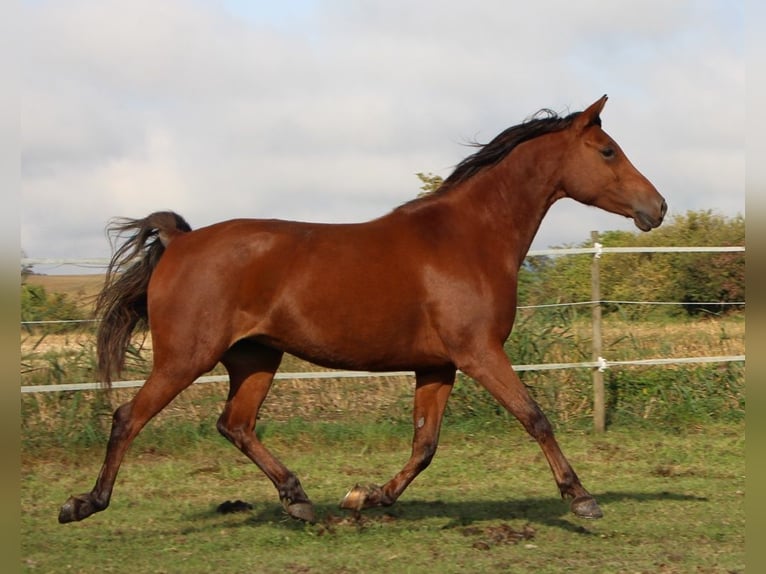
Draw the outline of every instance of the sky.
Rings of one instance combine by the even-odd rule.
[[[704,209],[727,216],[745,215],[745,108],[744,3],[730,0],[579,0],[473,0],[383,0],[214,1],[192,0],[27,0],[22,4],[21,127],[21,249],[29,258],[105,258],[111,253],[104,229],[112,217],[141,217],[166,208],[180,213],[194,228],[237,217],[336,222],[366,221],[386,213],[419,193],[418,171],[447,177],[455,165],[473,151],[466,142],[485,142],[544,107],[563,114],[581,110],[606,93],[610,97],[602,114],[603,127],[667,199],[670,217]],[[636,230],[631,221],[564,198],[551,208],[531,248],[580,244],[592,230]],[[37,272],[72,273],[82,269],[37,267]]]

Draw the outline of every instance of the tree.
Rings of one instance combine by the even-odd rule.
[[[420,188],[422,191],[417,195],[420,197],[427,195],[436,191],[443,183],[443,179],[440,175],[435,175],[430,172],[427,174],[420,172],[415,174],[420,180],[422,184]]]
[[[687,304],[684,309],[690,314],[697,314],[701,312],[720,312],[729,309],[724,303],[744,301],[745,295],[745,259],[743,253],[682,254],[672,256],[673,282],[668,295]],[[678,245],[721,246],[745,245],[745,225],[744,218],[740,216],[729,219],[708,211],[689,212],[674,219],[672,228],[666,231]]]

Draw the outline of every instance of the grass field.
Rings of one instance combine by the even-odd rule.
[[[59,506],[71,494],[89,490],[97,473],[103,452],[94,449],[22,456],[21,569],[28,572],[238,573],[249,572],[349,573],[356,572],[540,572],[614,573],[619,572],[744,572],[744,424],[716,425],[675,434],[657,430],[619,429],[597,436],[581,432],[561,433],[559,441],[586,485],[597,497],[606,515],[598,522],[576,519],[560,499],[540,450],[515,424],[453,425],[447,420],[437,458],[392,508],[364,512],[358,519],[339,510],[336,503],[355,482],[384,482],[400,469],[409,453],[409,427],[400,424],[391,426],[331,423],[271,423],[264,434],[266,444],[298,474],[317,508],[319,523],[310,526],[285,517],[273,486],[249,461],[222,439],[204,439],[182,449],[163,449],[139,439],[124,463],[110,508],[79,523],[60,525],[55,522]],[[219,514],[216,507],[229,499],[249,502],[253,509],[233,514]]]

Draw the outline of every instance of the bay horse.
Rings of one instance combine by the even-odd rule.
[[[354,486],[340,503],[342,508],[356,510],[393,504],[434,457],[447,401],[458,369],[480,383],[539,443],[563,498],[571,499],[570,510],[581,518],[601,518],[602,511],[562,453],[549,422],[514,371],[503,348],[515,320],[518,271],[543,218],[554,201],[567,197],[632,219],[643,232],[661,225],[667,202],[602,129],[600,117],[606,95],[582,111],[563,116],[547,111],[508,129],[461,162],[435,192],[402,205],[378,219],[356,224],[324,224],[275,220],[233,219],[193,231],[183,218],[172,212],[156,212],[143,219],[118,219],[109,230],[123,241],[113,253],[97,303],[97,349],[100,375],[107,386],[122,369],[132,332],[141,323],[148,322],[154,351],[151,373],[132,399],[115,410],[104,462],[92,491],[69,498],[60,509],[59,523],[76,522],[108,507],[119,467],[128,447],[145,424],[197,378],[222,362],[230,377],[230,391],[216,428],[263,471],[275,486],[284,509],[292,518],[315,521],[313,508],[297,477],[262,444],[255,432],[256,418],[285,352],[325,367],[373,371],[406,370],[415,372],[412,451],[402,470],[382,486]]]

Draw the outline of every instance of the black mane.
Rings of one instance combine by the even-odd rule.
[[[506,129],[487,144],[472,143],[468,145],[479,148],[477,152],[467,157],[458,164],[451,175],[443,182],[437,192],[445,191],[457,184],[467,180],[486,168],[493,166],[501,161],[516,147],[524,142],[546,134],[560,131],[569,127],[572,122],[581,112],[576,112],[563,117],[548,109],[542,109],[524,122]]]

